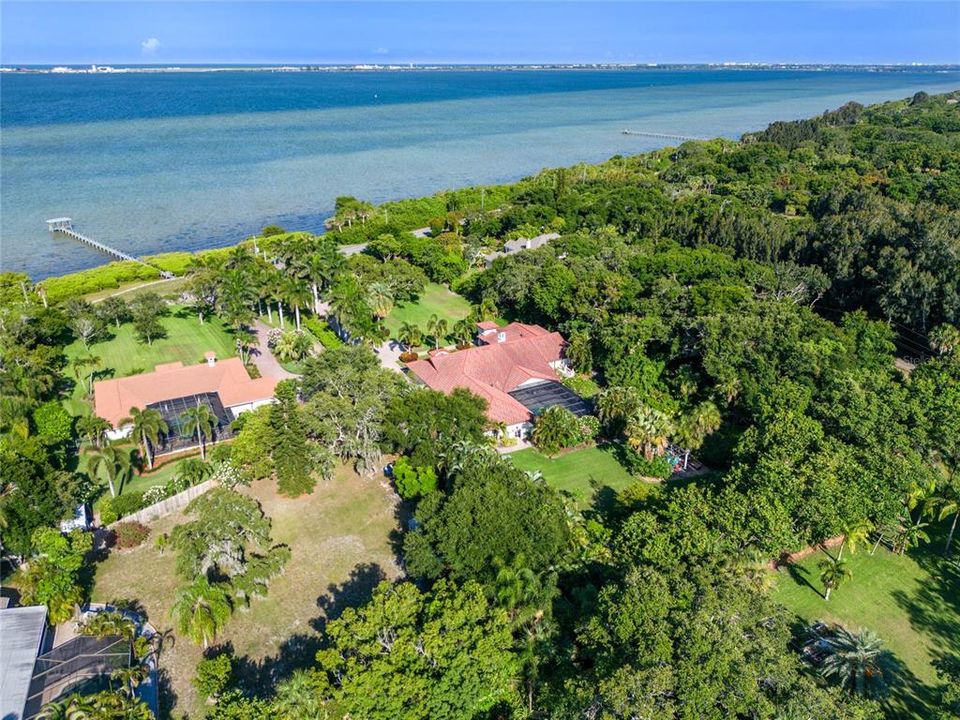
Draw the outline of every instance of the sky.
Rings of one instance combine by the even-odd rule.
[[[23,2],[0,0],[0,63],[5,65],[60,64],[399,63],[664,63],[677,62],[918,63],[937,64],[960,63],[960,2],[783,2],[449,2],[166,2]]]

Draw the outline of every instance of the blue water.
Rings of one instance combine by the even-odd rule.
[[[48,236],[43,220],[67,214],[84,233],[137,255],[234,243],[268,222],[319,231],[337,195],[351,194],[374,201],[421,195],[467,184],[510,181],[549,166],[604,160],[613,154],[643,152],[667,142],[620,134],[623,128],[686,135],[735,137],[775,120],[809,116],[854,100],[866,103],[907,96],[917,91],[940,92],[960,88],[960,72],[904,71],[646,70],[465,71],[337,73],[220,72],[107,75],[4,75],[0,81],[0,260],[3,270],[23,270],[38,278],[93,266],[106,258],[72,241]]]

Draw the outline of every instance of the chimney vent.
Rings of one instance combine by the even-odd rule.
[[[497,335],[497,339],[498,343],[504,343],[506,340],[506,333],[502,331],[500,331]]]
[[[216,355],[213,351],[209,351],[204,354],[205,361],[209,367],[214,367],[216,364]]]

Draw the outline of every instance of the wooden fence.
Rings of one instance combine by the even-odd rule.
[[[108,527],[113,528],[119,522],[138,522],[146,524],[179,510],[186,506],[190,501],[205,493],[217,485],[216,480],[207,480],[201,483],[136,512],[125,516]]]

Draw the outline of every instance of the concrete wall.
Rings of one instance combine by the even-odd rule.
[[[179,510],[186,506],[189,502],[218,485],[214,480],[208,480],[184,491],[122,518],[116,522],[138,522],[146,524]],[[114,527],[118,523],[113,523],[110,527]]]

